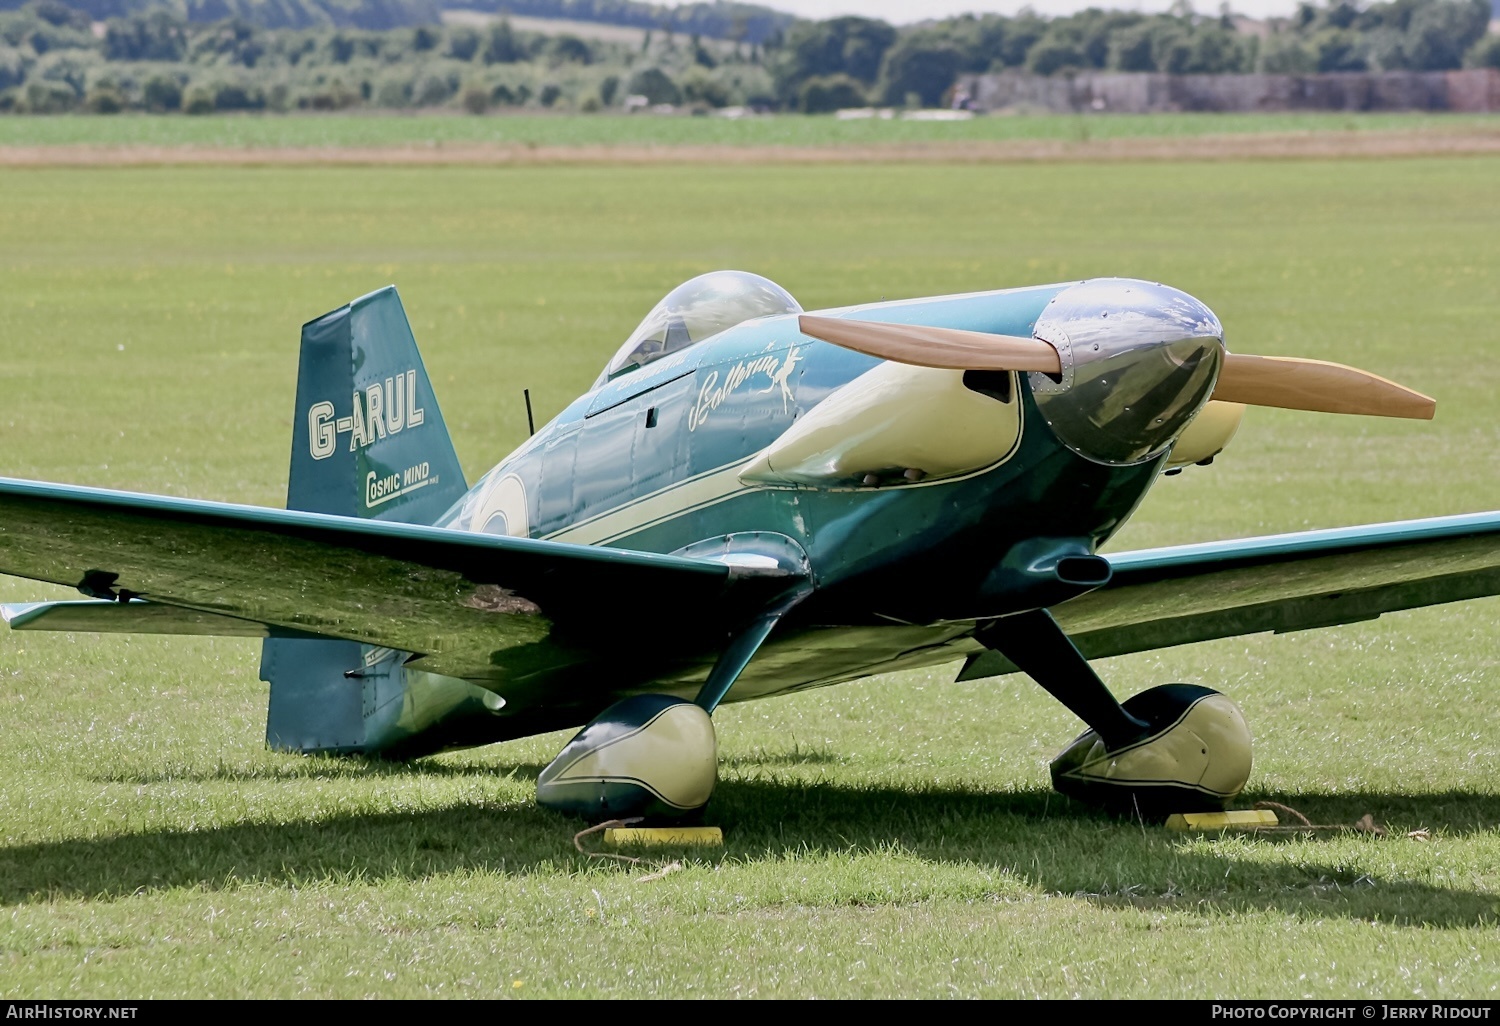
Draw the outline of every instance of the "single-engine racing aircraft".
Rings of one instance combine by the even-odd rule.
[[[405,758],[586,724],[538,778],[540,804],[593,819],[687,820],[705,808],[717,778],[713,713],[720,705],[963,659],[960,680],[1024,671],[1088,725],[1051,765],[1054,786],[1075,798],[1146,815],[1222,808],[1248,780],[1251,736],[1235,703],[1207,687],[1166,683],[1118,703],[1088,660],[1247,633],[1294,630],[1373,619],[1385,612],[1500,593],[1500,512],[1098,555],[1160,477],[1212,459],[1233,437],[1246,405],[1430,419],[1434,400],[1372,374],[1328,362],[1230,353],[1211,309],[1178,289],[1139,280],[1104,279],[805,312],[785,289],[758,275],[727,271],[702,275],[669,292],[621,346],[590,389],[474,485],[466,484],[395,288],[373,292],[303,326],[286,510],[14,480],[0,480],[0,572],[77,588],[87,599],[3,607],[12,629],[263,637],[261,677],[270,683],[267,742],[278,749]]]

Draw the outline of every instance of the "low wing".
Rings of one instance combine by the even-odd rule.
[[[1052,612],[1086,657],[1099,658],[1265,631],[1278,633],[1375,619],[1386,612],[1500,594],[1500,512],[1485,513],[1137,551],[1108,556],[1115,573],[1108,586],[1055,607]],[[958,679],[965,680],[1013,672],[1016,668],[996,652],[973,655]]]
[[[520,677],[615,648],[641,649],[655,632],[690,650],[697,639],[720,639],[724,627],[760,602],[781,572],[730,567],[721,562],[292,511],[0,479],[0,573],[69,586],[102,600],[7,608],[6,617],[15,628],[339,638],[418,654],[422,669],[482,682]]]
[[[66,632],[127,633],[234,637],[317,639],[326,635],[215,613],[135,599],[124,602],[100,599],[0,605],[0,616],[12,629]]]

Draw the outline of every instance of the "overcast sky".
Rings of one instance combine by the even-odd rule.
[[[881,18],[896,25],[970,12],[986,12],[1013,15],[1025,5],[1025,0],[859,0],[762,0],[766,5],[805,17],[819,19],[849,14]],[[1032,0],[1029,5],[1041,14],[1050,15],[1072,13],[1091,6],[1150,12],[1167,10],[1172,0]],[[1231,7],[1235,12],[1253,17],[1288,15],[1296,9],[1297,0],[1232,0]],[[1219,0],[1197,0],[1195,7],[1203,13],[1218,13]]]

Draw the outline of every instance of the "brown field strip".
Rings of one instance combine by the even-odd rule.
[[[1455,132],[1426,130],[1397,131],[1230,134],[1169,138],[1119,138],[1095,140],[1029,140],[812,146],[638,145],[535,146],[511,143],[435,143],[426,145],[282,147],[248,147],[80,144],[0,146],[0,167],[139,166],[289,166],[582,165],[900,163],[987,163],[1365,158],[1490,154],[1500,152],[1500,128]]]

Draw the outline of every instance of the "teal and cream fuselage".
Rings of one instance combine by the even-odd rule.
[[[706,554],[745,567],[801,564],[813,589],[761,648],[724,700],[737,701],[957,659],[980,649],[969,637],[978,619],[1051,604],[1077,593],[1050,571],[1060,556],[1087,556],[1122,524],[1157,476],[1166,455],[1129,466],[1105,466],[1063,447],[1038,415],[1026,375],[1007,372],[965,384],[965,373],[893,364],[808,338],[789,315],[750,321],[597,387],[574,402],[481,480],[437,522],[436,526],[662,553]],[[642,691],[694,696],[723,645],[725,623],[662,623],[646,608],[620,609],[619,622],[598,627],[629,649],[565,671],[568,683],[587,673],[598,679],[597,704]],[[1068,284],[826,311],[837,316],[1029,336],[1052,298]],[[545,678],[518,682],[507,702],[547,693]],[[509,737],[509,717],[482,718],[471,726]],[[401,728],[391,742],[427,747]],[[448,733],[434,722],[433,743]]]
[[[668,553],[735,533],[777,532],[804,551],[820,591],[864,578],[921,577],[933,582],[924,594],[863,592],[869,623],[975,617],[982,588],[962,584],[998,564],[1017,537],[1035,538],[1042,516],[1048,533],[1098,544],[1118,527],[1156,475],[1155,463],[1121,472],[1079,458],[1059,445],[1028,406],[1024,376],[1008,375],[999,398],[964,386],[964,373],[891,364],[801,335],[795,314],[746,323],[595,389],[575,401],[482,479],[437,526]],[[834,315],[1025,334],[1062,285],[825,311]],[[826,467],[775,465],[778,444],[832,395],[886,373],[899,376],[887,401],[877,382],[816,439]],[[915,435],[931,451],[910,453]],[[981,408],[978,416],[964,416],[963,402]]]

